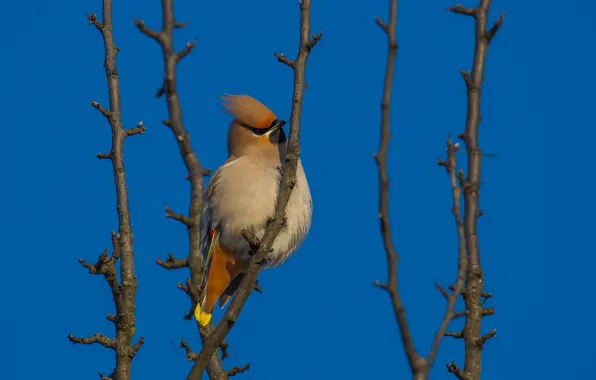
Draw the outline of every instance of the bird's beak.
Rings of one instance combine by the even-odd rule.
[[[286,121],[282,120],[276,120],[274,122],[270,128],[270,133],[272,133],[283,127],[286,123]]]

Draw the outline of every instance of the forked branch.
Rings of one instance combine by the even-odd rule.
[[[397,33],[397,0],[390,0],[389,19],[388,23],[383,22],[378,16],[375,21],[388,36],[388,55],[383,94],[381,105],[381,127],[379,152],[374,156],[377,164],[379,179],[379,203],[378,214],[388,267],[388,278],[386,284],[376,281],[375,285],[385,290],[389,294],[403,345],[414,379],[419,380],[427,379],[436,357],[441,342],[451,321],[463,314],[454,312],[455,305],[463,288],[466,268],[466,256],[460,207],[461,189],[457,184],[456,165],[456,153],[458,146],[453,144],[449,141],[447,146],[448,156],[447,162],[440,160],[439,164],[445,166],[450,176],[453,195],[453,213],[457,223],[460,240],[458,268],[456,282],[453,293],[449,293],[437,283],[437,288],[444,296],[448,302],[447,308],[440,326],[435,335],[435,339],[427,357],[422,357],[416,350],[410,330],[408,326],[404,305],[399,292],[398,273],[398,267],[399,255],[394,245],[391,231],[389,209],[389,180],[387,172],[387,159],[390,136],[390,107],[395,65],[398,50]]]

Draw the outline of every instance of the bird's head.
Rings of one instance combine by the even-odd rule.
[[[287,122],[278,119],[272,111],[256,99],[247,95],[227,95],[222,97],[224,104],[225,110],[235,118],[230,125],[228,133],[228,152],[230,157],[233,156],[238,157],[248,155],[257,156],[267,160],[271,160],[283,162],[286,152],[287,139],[284,131],[282,128]]]

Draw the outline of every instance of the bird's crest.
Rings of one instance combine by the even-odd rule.
[[[253,128],[264,129],[269,128],[273,122],[277,119],[276,115],[267,107],[255,98],[244,94],[238,95],[225,95],[221,97],[226,112],[232,115],[239,122]]]

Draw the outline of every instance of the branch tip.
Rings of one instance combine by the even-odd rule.
[[[134,23],[137,28],[144,34],[148,37],[153,39],[161,43],[162,36],[161,32],[155,31],[148,28],[145,24],[143,20],[139,19],[138,20],[134,20]]]
[[[241,373],[245,372],[250,369],[250,363],[248,363],[243,367],[238,367],[236,366],[226,372],[227,376],[231,377]]]
[[[468,8],[464,7],[460,4],[456,4],[455,7],[450,7],[445,9],[451,12],[457,14],[474,17],[475,19],[476,15],[476,9],[472,8]]]
[[[97,17],[95,13],[92,14],[86,13],[87,19],[88,17],[89,23],[87,24],[96,26],[97,29],[101,31],[103,27],[103,24],[97,20]]]
[[[489,332],[489,333],[483,335],[478,339],[476,343],[479,346],[477,347],[483,348],[484,344],[490,339],[492,338],[496,338],[496,329],[494,329]]]
[[[114,349],[116,348],[116,343],[114,339],[111,339],[102,334],[98,333],[90,337],[82,338],[75,337],[74,335],[70,334],[68,336],[69,341],[73,344],[85,344],[83,345],[99,344],[107,348]]]
[[[166,217],[180,222],[184,224],[189,228],[195,227],[194,226],[194,222],[189,218],[181,214],[177,214],[167,206],[166,205],[165,211],[166,211],[165,215]]]
[[[446,365],[447,369],[448,372],[454,374],[455,377],[460,380],[469,380],[467,375],[466,375],[464,371],[457,366],[455,360],[451,363]]]
[[[501,27],[503,23],[507,10],[504,10],[499,17],[497,21],[493,23],[493,25],[490,30],[487,31],[486,36],[486,37],[489,43],[492,40]]]
[[[194,37],[196,38],[191,42],[187,42],[186,45],[185,49],[178,53],[176,53],[176,61],[177,63],[182,59],[192,52],[198,41],[198,37]],[[165,88],[165,87],[166,86],[162,87]]]
[[[162,267],[169,270],[176,269],[185,268],[183,267],[188,267],[188,260],[187,258],[183,259],[179,259],[175,258],[173,254],[169,253],[166,261],[161,260],[160,258],[156,259],[156,263]]]
[[[274,53],[274,57],[277,58],[278,62],[282,63],[292,68],[296,67],[295,66],[295,62],[284,55],[284,53]]]
[[[139,122],[135,128],[124,130],[125,134],[125,137],[128,137],[133,136],[139,134],[143,135],[147,128],[144,125],[142,120]]]
[[[389,30],[389,29],[388,25],[383,22],[379,16],[376,16],[375,19],[376,24],[385,32],[387,33]]]
[[[112,113],[101,105],[101,104],[93,100],[90,100],[91,105],[96,109],[100,111],[100,112],[106,119],[110,120]]]

